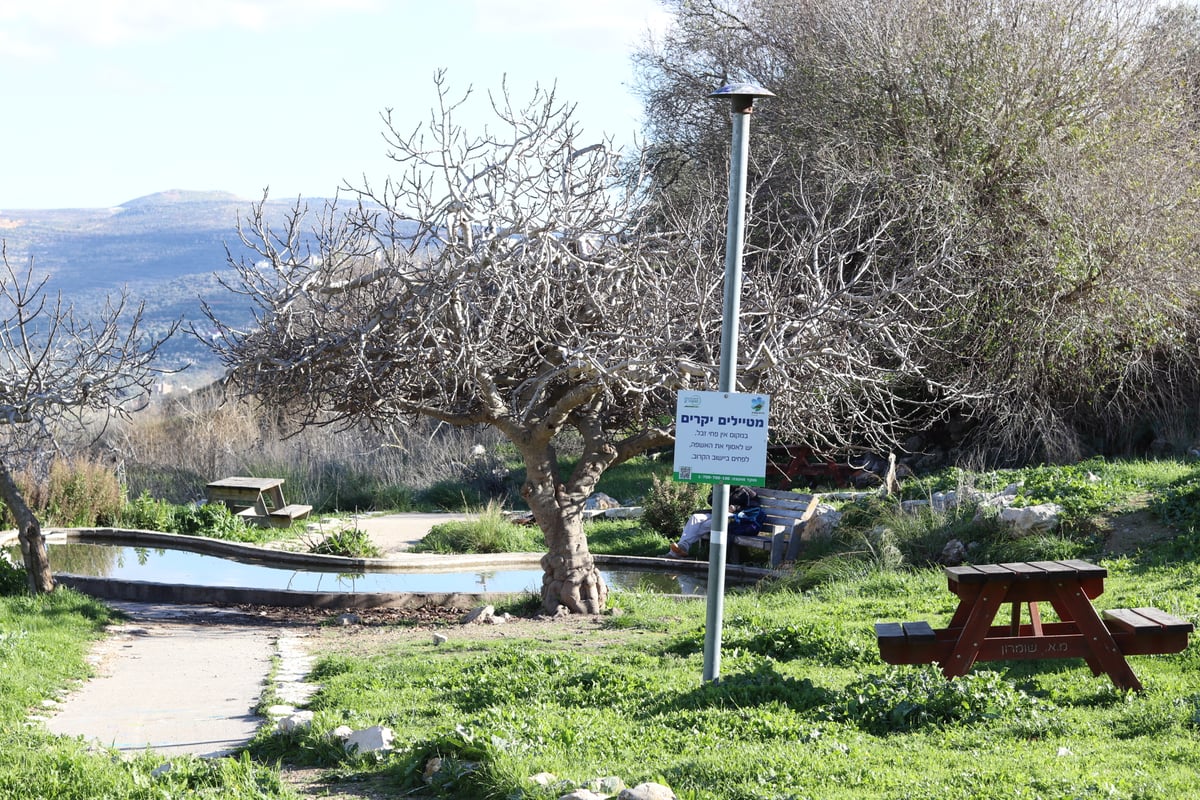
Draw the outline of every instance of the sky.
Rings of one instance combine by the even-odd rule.
[[[251,200],[266,191],[278,199],[331,197],[339,186],[379,180],[391,172],[380,113],[390,107],[403,128],[425,121],[437,99],[432,76],[443,68],[455,92],[473,88],[466,125],[482,125],[487,113],[487,92],[507,83],[515,99],[529,99],[534,85],[556,86],[560,98],[574,103],[586,134],[628,146],[641,130],[641,104],[635,92],[631,51],[668,20],[655,0],[97,0],[0,0],[0,209],[103,208],[165,190],[227,191]]]

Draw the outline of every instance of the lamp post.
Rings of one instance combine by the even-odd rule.
[[[744,235],[745,189],[748,159],[749,120],[755,97],[774,97],[773,93],[758,85],[744,82],[728,84],[711,93],[710,97],[729,98],[731,102],[732,126],[732,140],[724,281],[724,290],[719,391],[729,393],[738,391],[736,381]],[[703,679],[708,682],[719,680],[730,487],[726,484],[716,484],[713,490],[704,653]]]

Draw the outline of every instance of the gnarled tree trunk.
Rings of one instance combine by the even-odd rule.
[[[589,550],[583,528],[582,513],[586,495],[569,494],[544,465],[553,464],[552,459],[535,466],[527,462],[527,479],[521,491],[543,533],[548,549],[540,562],[544,571],[542,593],[543,607],[549,613],[557,613],[563,607],[573,613],[599,614],[603,612],[607,601],[608,589]]]
[[[31,591],[35,593],[48,593],[54,590],[55,584],[52,576],[44,539],[36,516],[26,503],[7,467],[0,462],[0,497],[13,515],[17,524],[19,541]]]

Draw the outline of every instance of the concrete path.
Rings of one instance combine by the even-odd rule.
[[[64,700],[56,712],[44,720],[52,733],[77,736],[125,751],[139,751],[148,747],[165,755],[188,753],[211,757],[226,754],[245,744],[265,720],[252,713],[266,686],[274,656],[281,657],[280,674],[296,673],[296,664],[307,664],[301,641],[274,623],[233,610],[196,606],[157,605],[109,601],[129,619],[113,627],[92,653],[96,675]],[[401,554],[426,534],[434,523],[465,517],[447,514],[404,514],[357,516],[356,522],[386,554]]]
[[[159,606],[111,601],[110,605],[126,613],[130,619],[113,627],[92,653],[96,675],[65,700],[60,711],[44,723],[52,733],[79,737],[124,751],[139,751],[149,748],[168,755],[188,753],[206,756],[226,755],[249,740],[263,720],[252,712],[263,692],[280,632],[278,627],[234,611],[192,606]]]

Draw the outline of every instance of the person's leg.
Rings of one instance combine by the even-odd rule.
[[[711,530],[711,514],[705,513],[693,513],[684,525],[679,542],[671,546],[671,554],[679,556],[686,555],[694,543],[700,540],[703,535]]]

